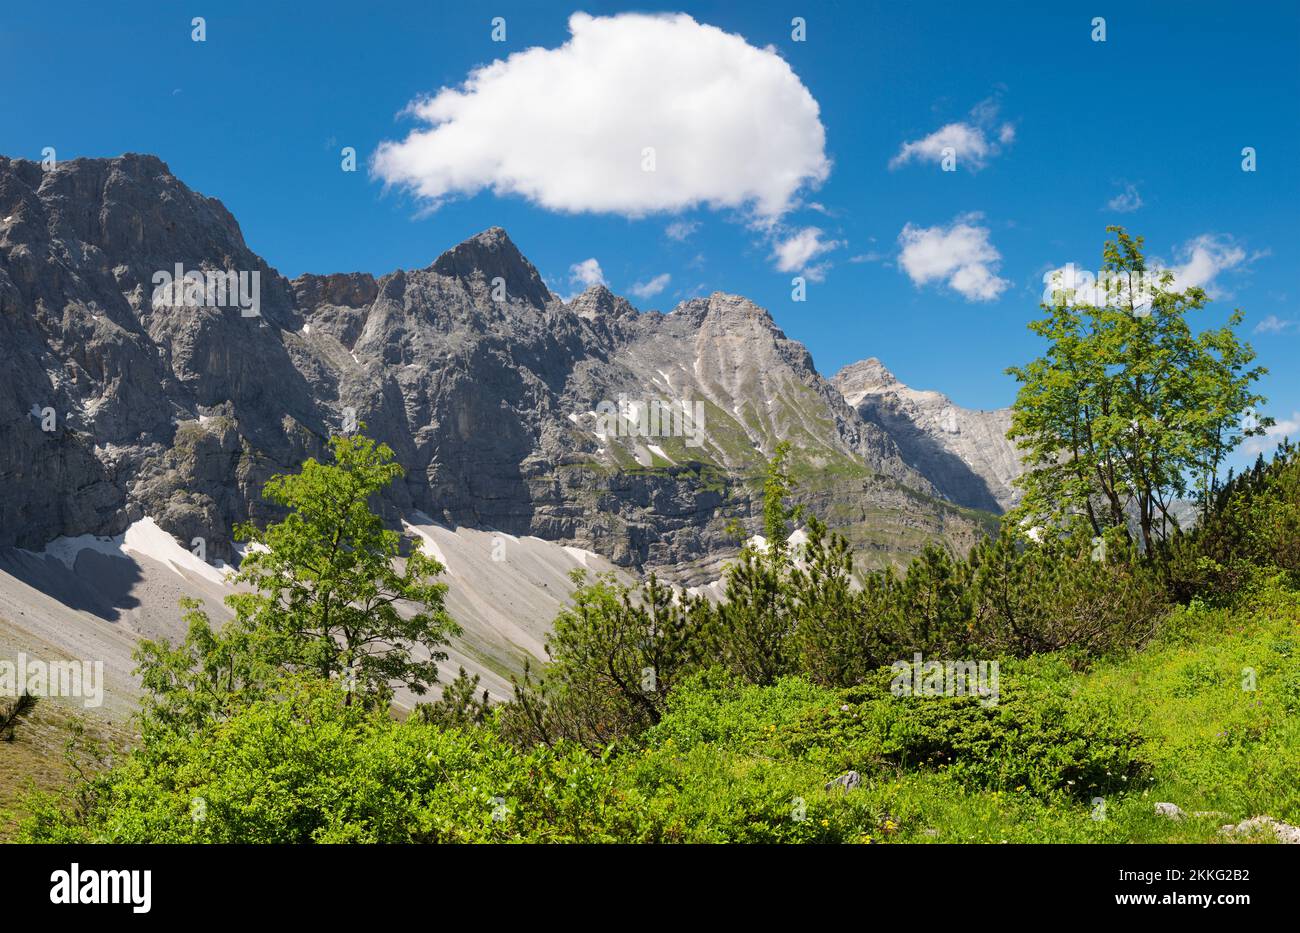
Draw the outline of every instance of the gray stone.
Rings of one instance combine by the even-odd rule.
[[[835,788],[839,788],[846,792],[857,788],[861,783],[861,777],[858,772],[851,770],[827,783],[824,788],[829,791]]]
[[[1300,828],[1277,820],[1269,816],[1264,815],[1250,818],[1234,825],[1229,823],[1221,828],[1222,834],[1246,837],[1262,835],[1271,835],[1280,844],[1300,844]]]

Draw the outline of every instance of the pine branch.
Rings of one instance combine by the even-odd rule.
[[[0,739],[7,742],[13,742],[17,723],[31,715],[37,704],[37,698],[25,692],[14,700],[0,708]]]

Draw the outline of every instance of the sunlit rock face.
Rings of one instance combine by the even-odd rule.
[[[964,506],[998,512],[1007,510],[1019,501],[1020,492],[1011,484],[1023,471],[1019,452],[1006,435],[1011,425],[1011,409],[975,410],[955,406],[943,393],[913,389],[899,381],[879,360],[872,358],[844,367],[832,381],[864,421],[879,426],[894,439],[904,461],[931,481],[943,497]]]

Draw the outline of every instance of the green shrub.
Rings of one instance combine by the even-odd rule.
[[[1081,700],[1071,693],[1073,680],[1063,658],[1043,658],[1030,663],[1007,662],[1000,671],[996,705],[976,696],[896,696],[891,692],[892,670],[878,673],[872,683],[840,692],[836,701],[812,711],[786,732],[781,745],[790,755],[825,762],[829,770],[942,770],[970,788],[1024,791],[1046,798],[1058,794],[1085,799],[1121,790],[1142,777],[1147,767],[1138,754],[1142,736],[1124,724],[1116,708],[1097,699]]]
[[[1167,558],[1170,593],[1177,599],[1184,602],[1196,598],[1222,604],[1274,573],[1283,573],[1292,587],[1300,587],[1300,446],[1284,442],[1269,462],[1261,456],[1251,468],[1230,479],[1215,495],[1195,530],[1175,538],[1169,545]]]
[[[143,843],[148,842],[349,842],[606,841],[626,835],[607,814],[619,812],[612,774],[602,761],[573,746],[519,752],[489,729],[444,730],[413,720],[406,723],[346,703],[338,687],[323,681],[287,682],[280,698],[252,703],[203,735],[159,734],[151,744],[79,789],[70,807],[48,797],[39,800],[20,837],[25,841]]]
[[[632,591],[607,573],[589,581],[580,569],[571,575],[577,587],[572,606],[561,611],[545,646],[551,662],[536,680],[529,670],[515,686],[515,698],[502,712],[502,732],[522,746],[571,740],[597,750],[616,740],[638,734],[660,720],[666,700],[677,682],[698,669],[700,656],[706,651],[710,609],[703,599],[681,598],[652,575],[644,585]]]

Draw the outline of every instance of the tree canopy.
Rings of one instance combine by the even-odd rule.
[[[1031,331],[1048,341],[1047,353],[1026,365],[1007,370],[1020,383],[1009,437],[1018,442],[1031,469],[1019,481],[1025,495],[1014,516],[1032,525],[1059,524],[1082,515],[1099,537],[1109,528],[1126,527],[1132,514],[1147,554],[1177,526],[1174,503],[1194,493],[1205,505],[1218,487],[1225,458],[1245,436],[1262,433],[1272,421],[1248,417],[1264,400],[1252,387],[1267,370],[1253,365],[1256,353],[1234,332],[1244,315],[1235,310],[1223,326],[1195,333],[1187,319],[1210,301],[1199,286],[1177,291],[1172,271],[1147,269],[1142,237],[1132,238],[1120,227],[1106,228],[1116,236],[1103,247],[1103,269],[1112,289],[1058,289],[1043,307],[1047,316],[1030,324]]]
[[[350,695],[385,707],[394,682],[422,695],[437,679],[437,662],[447,657],[442,649],[459,629],[444,609],[446,585],[435,580],[444,568],[416,544],[403,559],[403,535],[386,527],[372,505],[373,498],[402,473],[390,448],[358,434],[331,438],[332,463],[306,459],[299,473],[272,477],[263,495],[288,511],[284,519],[261,528],[250,522],[236,527],[236,538],[250,544],[233,582],[252,588],[226,598],[236,617],[217,632],[197,604],[187,605],[190,628],[186,641],[176,648],[157,642],[143,642],[137,655],[155,714],[177,722],[212,715],[244,695],[256,695],[282,671],[305,671],[342,680]]]

